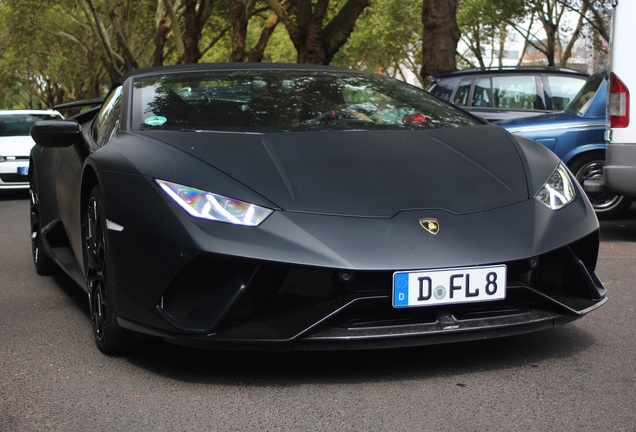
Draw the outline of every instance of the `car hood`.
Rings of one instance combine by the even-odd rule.
[[[475,126],[427,131],[332,131],[265,134],[155,131],[142,133],[163,141],[212,166],[287,211],[370,217],[390,217],[404,210],[417,209],[441,209],[455,213],[468,213],[505,206],[528,199],[528,187],[518,145],[504,129],[493,126]]]
[[[29,153],[31,149],[35,144],[32,138],[28,136],[18,136],[0,137],[0,156],[21,156],[28,157]]]

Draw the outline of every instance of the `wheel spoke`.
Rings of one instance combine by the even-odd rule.
[[[99,349],[108,354],[125,352],[130,346],[133,334],[119,327],[116,321],[116,297],[112,283],[109,279],[109,261],[106,226],[99,190],[95,188],[90,194],[82,220],[82,236],[84,244],[84,265],[85,277],[88,294],[91,321],[95,340]]]
[[[86,223],[86,232],[85,245],[88,261],[88,267],[87,272],[103,274],[105,251],[105,243],[104,234],[101,227],[100,212],[97,201],[95,199],[91,199],[88,207]]]
[[[87,260],[86,277],[86,281],[89,293],[89,297],[90,313],[96,339],[99,341],[103,340],[105,332],[107,316],[105,285],[104,274],[105,276],[105,240],[98,201],[93,196],[89,201],[87,208],[85,226],[85,249]]]
[[[92,283],[89,295],[91,320],[94,329],[95,335],[98,340],[102,340],[104,336],[104,331],[106,323],[106,308],[103,287],[103,280],[99,279],[94,279]]]
[[[588,192],[587,195],[595,210],[602,210],[613,207],[623,196],[609,192]],[[602,161],[591,161],[583,166],[576,174],[576,178],[582,186],[586,180],[594,180],[602,177],[604,162]]]
[[[32,256],[35,264],[37,264],[39,260],[39,255],[40,253],[38,244],[40,228],[38,201],[37,194],[33,188],[29,189],[30,197],[30,214],[31,238]]]

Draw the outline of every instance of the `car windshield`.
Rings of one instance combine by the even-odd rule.
[[[322,71],[257,70],[253,71],[198,71],[139,77],[134,81],[133,123],[138,129],[187,130],[214,130],[268,132],[337,129],[421,129],[444,128],[479,124],[478,120],[410,85],[379,75],[360,73]]]
[[[580,114],[584,114],[588,108],[595,95],[604,79],[603,74],[596,74],[591,76],[567,107],[566,110],[576,112]]]
[[[28,136],[32,125],[36,122],[42,120],[48,120],[59,119],[62,117],[54,114],[40,113],[13,113],[9,114],[4,114],[0,115],[0,137],[23,136]]]

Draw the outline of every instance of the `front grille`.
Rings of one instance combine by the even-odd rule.
[[[574,244],[539,256],[504,263],[507,267],[507,298],[501,301],[444,306],[394,309],[391,304],[393,271],[349,271],[255,262],[247,260],[209,255],[200,257],[185,268],[164,293],[161,306],[179,328],[235,337],[283,339],[292,338],[309,330],[315,331],[328,327],[343,329],[378,328],[433,323],[442,315],[465,321],[506,317],[541,310],[567,315],[577,315],[577,311],[585,309],[603,296],[602,287],[594,275],[595,251],[598,247],[598,234],[594,233]]]
[[[0,174],[0,180],[4,183],[27,183],[28,181],[28,176],[24,175],[14,174]]]

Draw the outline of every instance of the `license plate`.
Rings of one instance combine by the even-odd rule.
[[[496,265],[495,266],[473,267],[405,272],[395,272],[393,276],[393,307],[397,308],[410,307],[419,307],[499,300],[504,299],[506,295],[506,265]]]
[[[25,176],[28,175],[28,166],[24,166],[22,167],[18,167],[17,170],[18,174],[21,175]]]

